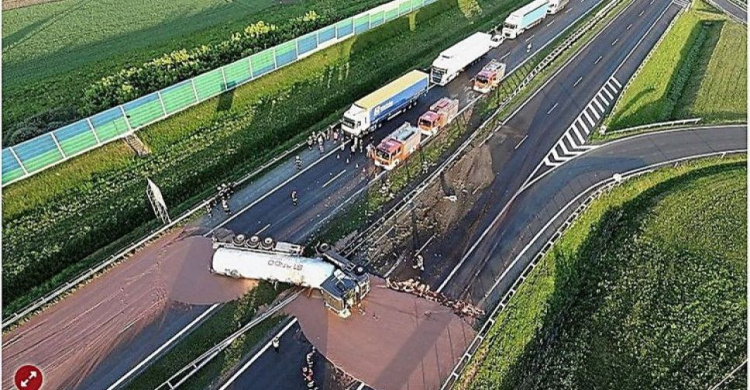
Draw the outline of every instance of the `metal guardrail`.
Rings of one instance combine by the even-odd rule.
[[[719,156],[723,158],[728,154],[747,153],[746,149],[723,152],[716,152],[676,159],[654,164],[627,172],[616,178],[614,176],[603,180],[588,188],[583,194],[590,191],[595,191],[585,199],[581,203],[558,228],[548,241],[534,257],[519,275],[510,288],[496,304],[477,334],[457,363],[448,378],[441,386],[441,390],[452,388],[460,377],[461,373],[479,349],[481,344],[487,336],[499,313],[507,307],[511,299],[532,271],[552,248],[565,231],[573,225],[578,217],[590,206],[592,202],[603,194],[626,181],[669,165],[696,159]],[[492,291],[484,295],[488,297]],[[554,216],[551,222],[558,216]]]
[[[199,211],[204,209],[206,205],[213,201],[213,196],[201,201],[168,224],[161,227],[147,235],[128,247],[93,267],[88,269],[48,294],[36,300],[18,312],[14,313],[8,318],[3,319],[1,328],[5,329],[31,313],[42,308],[74,287],[87,280],[111,265],[122,259],[127,255],[152,240],[157,238],[168,230],[178,225],[183,221]],[[235,184],[240,185],[268,169],[276,164],[280,161],[304,147],[306,143],[298,143],[298,144],[272,159],[241,178]]]
[[[693,124],[697,124],[703,118],[690,118],[692,119],[677,120],[673,121],[661,122],[638,126],[623,129],[615,130],[608,133],[612,134],[616,134],[621,133],[632,132],[642,130],[669,127],[679,126]]]
[[[231,345],[234,341],[255,326],[279,311],[299,296],[304,290],[300,289],[292,294],[268,310],[253,319],[238,330],[211,348],[189,363],[156,388],[156,390],[174,389],[180,386],[225,349]]]
[[[310,55],[358,34],[363,33],[432,3],[438,0],[394,0],[343,20],[220,67],[88,117],[2,150],[2,186],[21,180],[106,144],[126,137],[141,129],[185,110],[298,61]]]
[[[434,171],[428,177],[402,198],[373,223],[351,240],[344,250],[345,254],[349,256],[376,232],[378,228],[396,216],[401,214],[421,192],[431,185],[433,181],[439,177],[441,173],[451,166],[455,161],[471,144],[486,126],[519,94],[531,80],[555,60],[597,22],[613,8],[616,1],[613,1],[600,10],[592,21],[583,26],[546,56],[517,86],[499,105],[492,115],[488,118]],[[523,66],[525,62],[504,76],[503,80],[507,80],[512,74]],[[462,111],[469,108],[468,104]],[[585,12],[581,17],[589,14]],[[478,100],[477,98],[472,104]]]

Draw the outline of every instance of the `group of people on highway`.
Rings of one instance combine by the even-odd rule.
[[[308,389],[318,390],[318,386],[315,385],[313,374],[313,361],[316,351],[315,345],[314,347],[313,345],[311,350],[306,356],[306,365],[302,367],[302,375],[306,385]]]
[[[234,190],[236,186],[236,183],[223,183],[217,187],[217,195],[208,201],[205,206],[209,218],[212,217],[213,210],[217,205],[220,202],[223,210],[225,214],[230,215],[231,211],[230,207],[228,203],[229,198],[234,194]]]

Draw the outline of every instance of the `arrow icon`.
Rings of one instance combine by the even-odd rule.
[[[21,387],[27,387],[28,383],[29,380],[27,379],[21,381]]]
[[[29,376],[32,380],[33,379],[37,377],[37,372],[35,371],[31,371]]]

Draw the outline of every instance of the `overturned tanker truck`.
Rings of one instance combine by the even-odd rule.
[[[270,238],[261,240],[257,235],[248,238],[240,234],[221,240],[213,239],[215,252],[212,259],[211,272],[237,278],[243,278],[281,282],[320,290],[326,307],[344,319],[351,314],[351,309],[359,305],[370,290],[369,277],[364,268],[353,263],[333,250],[326,244],[321,244],[314,257],[303,257],[304,246],[282,242],[277,242]]]

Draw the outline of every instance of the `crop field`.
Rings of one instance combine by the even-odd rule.
[[[704,160],[658,171],[627,182],[595,201],[544,257],[499,316],[462,377],[459,389],[549,389],[600,388],[635,389],[707,389],[716,383],[746,359],[746,319],[747,181],[746,156],[723,159]],[[723,388],[744,388],[744,372],[740,378]]]
[[[698,0],[694,8],[683,13],[625,92],[608,121],[608,129],[613,130],[664,121],[701,117],[705,123],[744,122],[747,116],[747,29],[704,2]]]
[[[311,130],[321,128],[337,119],[350,103],[410,69],[429,64],[439,51],[474,31],[489,28],[523,2],[518,0],[499,3],[487,0],[474,2],[483,12],[466,12],[452,0],[441,0],[418,11],[315,54],[310,57],[142,130],[139,135],[152,149],[151,155],[141,158],[115,153],[120,150],[114,146],[101,148],[5,188],[3,196],[4,257],[4,311],[9,312],[62,281],[74,270],[96,262],[112,251],[107,245],[155,222],[144,194],[146,176],[160,186],[173,216],[181,212],[198,199],[211,193],[217,183],[238,177],[266,161],[277,152],[304,138]],[[116,156],[110,164],[109,155]]]
[[[218,43],[256,22],[281,23],[312,10],[333,17],[350,16],[387,0],[356,0],[344,2],[329,0],[284,1],[262,0],[173,0],[153,1],[147,0],[111,1],[63,0],[3,12],[3,76],[4,80],[3,109],[3,144],[17,140],[20,131],[38,127],[43,122],[46,130],[58,127],[82,117],[79,108],[85,91],[92,83],[127,66],[137,66],[151,59],[173,51]]]

